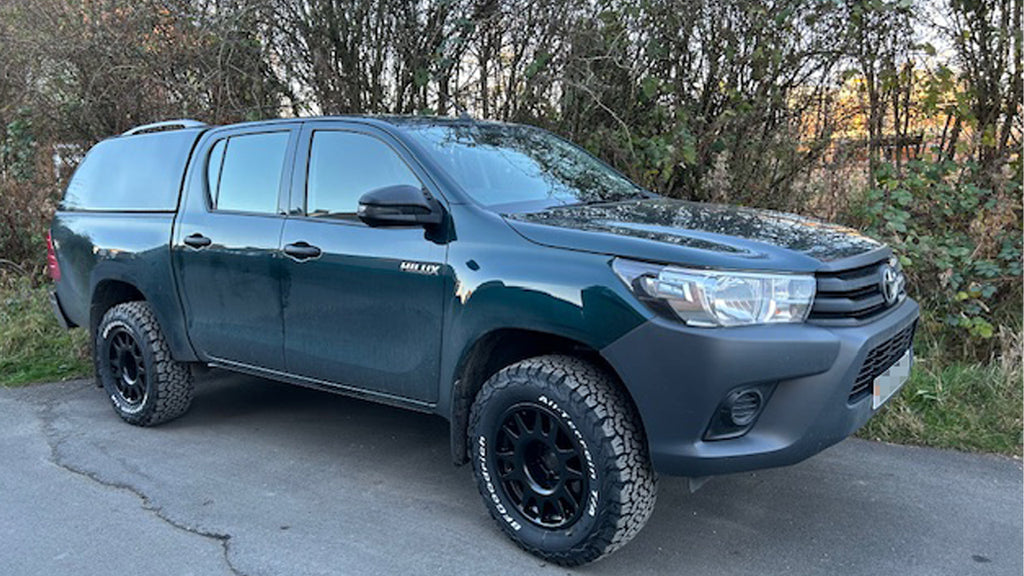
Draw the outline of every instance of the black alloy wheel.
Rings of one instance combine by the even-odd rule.
[[[494,466],[505,494],[523,517],[541,528],[555,529],[570,525],[576,521],[582,512],[589,485],[583,452],[577,441],[559,417],[546,407],[532,403],[520,403],[509,408],[502,417],[502,423],[497,433],[495,448],[493,452]]]
[[[111,401],[115,412],[128,423],[141,426],[151,426],[177,418],[187,411],[193,398],[193,375],[187,363],[175,361],[150,304],[144,301],[132,301],[115,305],[105,312],[94,333],[93,357],[98,381]]]
[[[631,400],[611,373],[588,359],[564,355],[543,355],[518,361],[490,376],[477,394],[470,411],[467,432],[471,460],[479,492],[497,525],[519,546],[545,560],[563,566],[577,566],[610,554],[635,536],[650,517],[656,498],[656,477],[649,456],[643,426]]]
[[[109,336],[108,367],[114,379],[114,386],[121,400],[128,406],[139,406],[145,401],[147,393],[147,374],[141,347],[130,331],[118,326]]]

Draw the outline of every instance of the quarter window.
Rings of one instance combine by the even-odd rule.
[[[211,151],[209,156],[207,168],[207,179],[209,195],[210,195],[211,205],[216,205],[219,188],[219,184],[225,149],[227,141],[225,138],[216,142]]]
[[[212,205],[218,210],[264,213],[277,213],[278,197],[289,135],[288,131],[234,136],[227,139],[222,150],[218,152],[219,142],[212,151],[208,171]],[[219,155],[223,156],[218,176],[214,171]]]
[[[318,131],[313,134],[308,171],[307,198],[307,215],[325,217],[356,214],[359,198],[367,192],[384,187],[404,184],[421,187],[421,183],[409,167],[393,149],[382,141],[369,135],[340,131]]]

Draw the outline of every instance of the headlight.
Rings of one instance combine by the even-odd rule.
[[[638,297],[656,308],[669,311],[687,324],[694,326],[738,326],[743,325],[803,322],[807,318],[815,293],[816,284],[813,275],[720,271],[691,269],[638,262],[618,258],[613,263],[613,269]]]

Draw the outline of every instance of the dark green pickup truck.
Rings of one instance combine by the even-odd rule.
[[[95,145],[74,174],[51,227],[49,266],[56,285],[52,303],[60,321],[93,333],[96,375],[121,418],[135,425],[154,425],[185,414],[193,398],[193,365],[214,366],[442,415],[450,420],[453,461],[471,462],[485,503],[504,531],[523,548],[560,565],[577,565],[608,554],[631,539],[647,521],[655,501],[657,473],[695,478],[796,463],[857,431],[908,377],[918,306],[905,293],[903,274],[890,249],[852,230],[788,214],[670,200],[649,193],[574,145],[533,127],[457,119],[417,117],[330,117],[271,121],[216,127],[185,120],[143,126]]]

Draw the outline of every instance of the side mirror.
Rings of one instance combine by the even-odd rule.
[[[437,200],[428,196],[421,188],[409,185],[396,185],[376,189],[366,193],[359,198],[358,216],[363,222],[372,227],[401,226],[428,226],[441,224],[443,217],[443,209]]]

